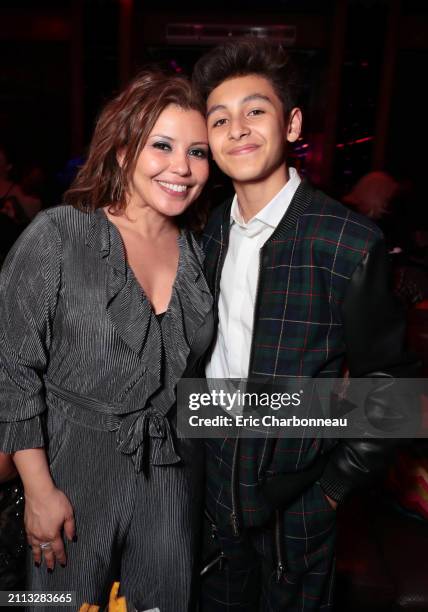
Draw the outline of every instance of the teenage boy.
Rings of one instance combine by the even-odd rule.
[[[206,99],[209,141],[215,163],[234,181],[235,197],[215,210],[205,231],[206,272],[215,300],[218,331],[206,369],[207,378],[266,378],[279,381],[292,377],[340,377],[345,361],[352,377],[389,374],[403,361],[402,348],[404,324],[388,288],[386,255],[382,235],[370,221],[350,211],[310,185],[286,164],[287,143],[298,140],[303,117],[296,98],[297,82],[289,60],[282,48],[254,39],[240,39],[213,50],[199,60],[194,70],[194,83]],[[201,611],[330,611],[333,597],[335,508],[352,488],[365,484],[385,465],[386,441],[381,439],[345,440],[328,445],[317,440],[284,439],[237,439],[208,440],[207,445],[207,514],[211,523],[206,555],[214,542],[218,546],[204,575]]]

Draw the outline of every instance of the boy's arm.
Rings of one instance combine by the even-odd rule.
[[[351,377],[369,377],[373,375],[389,377],[418,377],[420,364],[416,358],[404,351],[406,323],[400,304],[393,294],[390,285],[390,275],[388,257],[384,242],[380,239],[364,257],[352,275],[342,308],[347,356],[347,362]],[[400,440],[375,438],[341,440],[332,451],[320,481],[321,486],[328,497],[339,502],[355,487],[367,484],[387,466],[390,455]],[[405,406],[397,406],[389,407],[387,403],[377,403],[373,401],[371,407],[387,426],[390,419],[406,421]]]

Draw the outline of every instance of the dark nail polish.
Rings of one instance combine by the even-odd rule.
[[[34,562],[35,567],[39,568],[41,564],[38,562]]]
[[[77,542],[77,535],[74,535],[72,539],[73,542]]]
[[[49,568],[47,568],[47,572],[50,574],[53,573],[53,569]]]

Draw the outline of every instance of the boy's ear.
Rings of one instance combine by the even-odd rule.
[[[291,110],[289,117],[288,124],[286,130],[286,136],[288,142],[295,142],[299,137],[301,132],[302,124],[302,113],[300,109],[296,107]]]

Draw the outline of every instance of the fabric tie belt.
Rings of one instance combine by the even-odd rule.
[[[123,454],[131,456],[136,472],[147,471],[149,463],[157,466],[175,464],[181,460],[175,450],[170,424],[166,416],[156,412],[152,407],[120,416],[114,413],[116,406],[60,388],[50,381],[45,380],[45,387],[48,392],[64,401],[66,405],[60,406],[67,416],[83,425],[116,433],[117,450]]]

